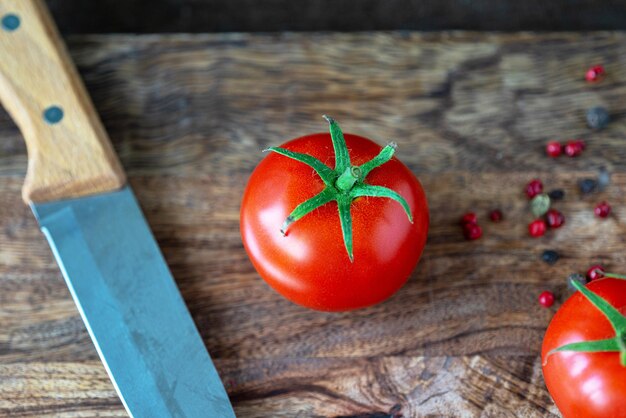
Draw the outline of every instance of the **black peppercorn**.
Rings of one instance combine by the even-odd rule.
[[[592,129],[596,129],[597,130],[605,128],[609,122],[609,115],[607,110],[603,107],[597,106],[598,107],[593,107],[587,110],[586,117],[588,126]]]
[[[551,200],[560,200],[564,198],[565,194],[565,192],[561,189],[555,189],[551,191],[548,194]]]
[[[596,189],[597,185],[597,181],[593,179],[588,178],[582,180],[578,182],[579,188],[582,194],[588,194],[592,192]]]
[[[611,176],[609,172],[606,168],[602,167],[599,171],[598,178],[598,186],[599,190],[603,190],[610,184],[611,180]]]
[[[551,265],[556,263],[560,257],[559,253],[553,250],[545,250],[542,254],[542,260],[547,263]]]

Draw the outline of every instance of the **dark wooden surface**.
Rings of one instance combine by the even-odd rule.
[[[326,31],[405,30],[469,30],[498,31],[538,30],[545,31],[614,30],[626,29],[626,3],[622,0],[529,0],[523,1],[507,0],[331,0],[154,0],[46,0],[63,33],[99,33],[226,32]]]
[[[543,384],[538,356],[542,335],[555,309],[542,309],[535,300],[541,290],[554,290],[562,301],[567,295],[565,276],[600,261],[613,270],[624,270],[625,156],[626,33],[484,35],[471,33],[433,34],[366,33],[355,34],[96,36],[69,39],[69,46],[119,154],[146,215],[234,403],[239,417],[284,417],[559,416]],[[299,135],[327,129],[321,114],[332,114],[348,132],[365,135],[381,143],[393,138],[399,145],[398,156],[422,179],[431,207],[432,224],[424,256],[406,286],[386,303],[351,313],[318,313],[291,304],[270,290],[254,271],[243,250],[238,231],[239,202],[247,177],[263,156],[259,150]],[[100,363],[42,234],[19,196],[27,158],[21,136],[4,111],[0,116],[0,416],[23,417],[125,416]],[[564,227],[539,239],[528,238],[525,225],[532,219],[521,189],[533,177],[541,177],[548,188],[563,188],[568,196],[556,205],[568,218]],[[550,160],[542,152],[545,140],[584,137],[589,145],[582,158]],[[575,183],[603,166],[612,171],[613,184],[604,192],[581,198]],[[477,210],[486,233],[480,241],[464,242],[457,223],[461,212]],[[605,130],[594,134],[585,127],[584,110],[595,104],[609,107],[614,122]],[[587,65],[604,62],[609,75],[603,83],[591,86],[581,80]],[[613,203],[614,216],[598,222],[591,210],[601,198]],[[542,249],[560,250],[563,258],[552,268],[539,261]],[[505,222],[489,224],[485,213],[496,206],[504,210]]]

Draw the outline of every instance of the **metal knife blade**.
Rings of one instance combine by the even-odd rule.
[[[43,203],[32,203],[31,207],[43,232],[47,238],[80,313],[119,396],[132,417],[230,418],[235,416],[221,381],[130,187],[126,187],[119,191],[86,197]]]

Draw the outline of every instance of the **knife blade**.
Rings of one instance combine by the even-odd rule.
[[[139,417],[234,417],[225,391],[200,338],[157,245],[129,186],[119,191],[80,198],[46,203],[34,203],[32,207],[41,228],[48,240],[87,328],[124,404],[132,415]]]
[[[0,60],[0,99],[20,128],[27,144],[29,161],[23,193],[48,241],[89,334],[118,394],[131,417],[176,417],[229,418],[235,416],[223,385],[136,200],[105,132],[43,2],[38,0],[0,0],[0,54],[11,59]]]

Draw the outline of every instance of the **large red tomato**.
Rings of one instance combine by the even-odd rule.
[[[557,406],[565,418],[577,417],[612,418],[626,417],[626,367],[620,362],[620,345],[615,337],[626,330],[622,329],[626,322],[626,281],[612,278],[606,278],[593,281],[585,288],[605,300],[610,306],[614,307],[612,321],[617,325],[617,331],[604,313],[579,291],[570,297],[557,312],[551,322],[544,337],[542,350],[543,372],[546,385]],[[583,351],[584,347],[568,346],[576,350],[551,351],[569,344],[590,342],[597,352]]]
[[[323,181],[320,175],[309,165],[274,151],[263,159],[251,175],[243,197],[240,224],[244,246],[256,270],[269,285],[289,300],[312,309],[331,311],[349,310],[367,306],[383,301],[399,289],[405,282],[420,258],[426,239],[429,219],[425,194],[418,180],[404,164],[392,156],[394,147],[381,147],[368,139],[346,133],[343,158],[349,155],[350,167],[361,166],[378,155],[387,153],[388,161],[370,171],[351,186],[349,181],[341,188],[337,186],[341,172],[333,170],[336,165],[333,140],[338,139],[336,146],[340,154],[343,137],[336,122],[329,118],[334,137],[327,133],[308,135],[283,144],[280,149],[312,156],[323,163],[325,172],[332,181]],[[397,193],[408,205],[412,221],[400,202],[391,198],[365,196],[349,198],[347,211],[352,217],[341,226],[338,204],[351,190],[365,185],[382,186]],[[292,223],[284,222],[298,205],[319,194],[327,188],[341,200],[323,199],[328,201]],[[352,255],[344,232],[346,228],[351,229]],[[284,237],[280,230],[287,226]],[[351,173],[362,173],[353,169]]]

